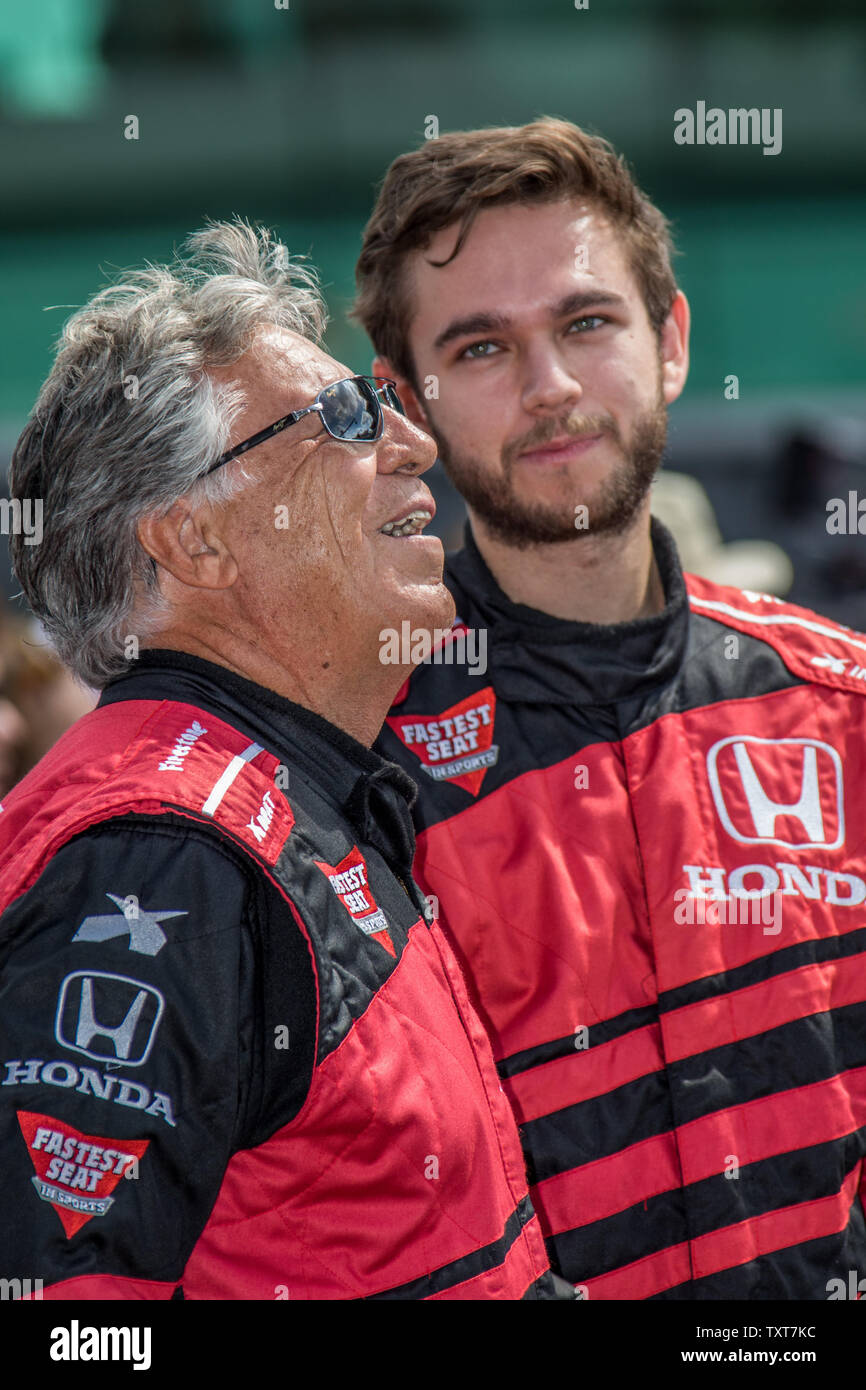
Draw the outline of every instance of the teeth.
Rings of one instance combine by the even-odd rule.
[[[412,512],[399,523],[389,522],[380,528],[382,533],[398,538],[419,533],[431,518],[432,513],[425,509],[417,509]]]

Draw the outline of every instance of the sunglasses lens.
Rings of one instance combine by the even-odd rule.
[[[393,385],[388,384],[383,387],[383,392],[387,405],[396,411],[400,414],[405,416],[405,411],[396,389]]]
[[[361,379],[347,379],[336,383],[322,391],[319,398],[322,406],[322,420],[333,437],[345,440],[374,440],[379,437],[381,426],[381,410],[373,388]]]

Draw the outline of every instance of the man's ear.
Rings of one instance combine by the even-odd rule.
[[[432,433],[430,422],[414,387],[408,378],[397,371],[387,359],[381,356],[375,356],[372,366],[372,374],[376,376],[389,377],[395,381],[398,394],[409,419],[428,433]]]
[[[662,388],[665,404],[670,404],[678,398],[682,391],[688,374],[689,357],[690,310],[686,296],[679,290],[674,299],[668,316],[662,328],[660,339],[660,350],[662,362]]]
[[[191,509],[188,500],[180,499],[167,513],[144,516],[138,523],[137,532],[140,544],[156,563],[181,584],[195,588],[222,589],[230,587],[237,578],[238,564],[209,518],[205,508]]]

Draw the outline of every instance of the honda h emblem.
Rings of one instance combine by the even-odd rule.
[[[807,738],[766,739],[748,735],[726,737],[713,745],[707,755],[708,777],[716,808],[723,827],[732,838],[742,844],[774,844],[793,849],[838,849],[844,841],[843,770],[838,752],[826,742]]]
[[[55,1036],[60,1044],[93,1060],[108,1064],[122,1062],[128,1067],[140,1066],[149,1055],[164,1008],[164,999],[160,992],[137,980],[113,974],[79,971],[68,975],[61,984],[55,1023]]]

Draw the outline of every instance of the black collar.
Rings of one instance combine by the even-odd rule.
[[[688,638],[689,616],[688,597],[676,548],[670,533],[653,517],[651,535],[666,600],[662,613],[620,624],[606,625],[561,620],[525,605],[513,603],[500,588],[483,559],[467,524],[464,549],[447,558],[446,581],[456,597],[459,617],[469,626],[488,629],[488,665],[497,696],[514,702],[609,705],[644,695],[671,680],[682,664]]]
[[[361,838],[375,845],[389,859],[410,865],[415,843],[409,811],[418,791],[407,774],[317,714],[217,664],[186,653],[157,648],[144,650],[128,672],[107,684],[101,696],[99,706],[135,699],[185,701],[224,720],[275,755],[289,768],[289,795],[296,774],[345,815]]]

